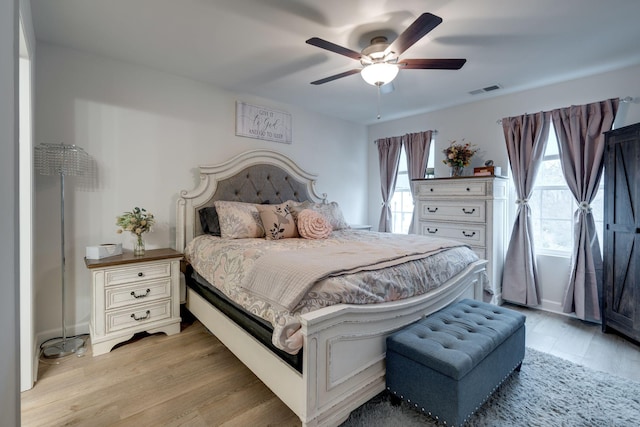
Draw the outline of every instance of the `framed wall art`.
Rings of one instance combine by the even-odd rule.
[[[246,137],[277,142],[291,144],[292,142],[292,121],[289,113],[265,107],[257,106],[241,102],[236,102],[236,135]]]

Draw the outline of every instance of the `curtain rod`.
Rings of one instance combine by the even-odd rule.
[[[438,134],[438,130],[435,129],[431,131],[432,133],[432,137]],[[376,144],[377,144],[377,140],[374,140],[373,143]]]
[[[627,96],[623,98],[618,98],[620,102],[625,103],[630,103],[634,101],[634,98],[630,96]],[[502,119],[498,119],[496,122],[496,124],[501,125],[502,123]]]

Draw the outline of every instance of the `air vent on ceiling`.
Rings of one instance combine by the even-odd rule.
[[[489,92],[501,89],[501,86],[496,84],[497,85],[493,85],[485,87],[480,89],[474,90],[469,92],[469,94],[473,95],[477,95],[477,94]]]

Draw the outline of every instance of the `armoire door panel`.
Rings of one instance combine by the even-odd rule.
[[[640,280],[638,276],[640,272],[640,216],[637,212],[640,208],[640,123],[605,133],[604,174],[604,229],[603,250],[604,271],[603,284],[604,307],[602,320],[603,330],[613,329],[636,341],[640,341]]]

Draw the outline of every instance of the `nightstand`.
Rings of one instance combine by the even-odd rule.
[[[85,259],[86,267],[91,271],[92,295],[92,305],[90,323],[90,331],[93,354],[95,356],[110,352],[116,344],[129,340],[136,333],[145,331],[149,333],[163,332],[170,335],[180,332],[179,290],[180,264],[183,255],[171,249],[150,249],[142,256],[135,256],[130,252],[115,256],[96,260]]]

